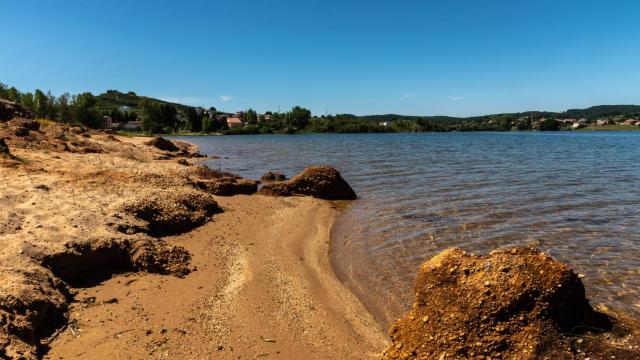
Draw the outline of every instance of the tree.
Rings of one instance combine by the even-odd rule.
[[[47,113],[48,105],[48,99],[44,92],[40,89],[36,89],[33,96],[33,110],[37,116],[41,118],[45,118]]]
[[[550,118],[540,123],[539,130],[542,131],[555,131],[560,130],[561,126],[561,123],[555,119]]]
[[[4,83],[0,83],[0,98],[4,99],[8,99],[8,86],[5,84]]]
[[[289,125],[290,125],[296,128],[301,129],[307,126],[311,117],[311,114],[310,110],[302,108],[300,106],[296,106],[287,114],[289,118]]]
[[[14,102],[19,102],[19,101],[21,97],[21,93],[14,87],[12,87],[7,90],[7,99]]]
[[[197,112],[195,108],[189,107],[187,111],[187,119],[189,130],[192,132],[201,132],[203,127],[203,120],[201,115]]]
[[[252,109],[248,109],[243,116],[243,122],[247,123],[245,124],[253,125],[257,124],[257,112]]]
[[[207,134],[216,131],[215,127],[216,127],[215,119],[211,119],[207,117],[203,119],[202,124],[202,132],[207,133]]]
[[[75,101],[73,107],[73,112],[75,120],[88,127],[93,128],[99,128],[101,125],[100,115],[99,114],[95,107],[96,105],[96,100],[94,96],[89,92],[86,92],[79,94],[75,97]]]
[[[57,114],[57,118],[59,122],[68,123],[72,121],[72,115],[70,105],[70,96],[67,92],[58,97],[56,102]]]
[[[146,100],[143,100],[140,105],[142,110],[142,120],[141,124],[144,131],[151,133],[159,133],[163,132],[166,133],[175,132],[177,124],[177,111],[175,106],[168,104]]]

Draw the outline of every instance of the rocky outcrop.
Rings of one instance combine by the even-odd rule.
[[[180,149],[173,142],[162,137],[155,137],[144,144],[155,147],[161,150],[172,152],[179,151]]]
[[[173,190],[162,191],[140,199],[124,206],[123,210],[141,220],[146,222],[146,226],[138,228],[152,236],[166,236],[184,233],[202,225],[209,220],[211,216],[222,211],[212,195],[195,190],[177,189]],[[120,229],[124,232],[131,233],[130,228]]]
[[[211,194],[219,196],[248,195],[255,194],[258,190],[258,182],[254,180],[225,177],[217,179],[201,180],[196,180],[196,186],[201,189]]]
[[[269,171],[261,176],[260,180],[263,182],[271,182],[282,181],[286,181],[287,179],[285,175],[277,172],[273,172]]]
[[[6,121],[12,119],[16,117],[29,117],[30,114],[20,105],[14,102],[8,101],[9,100],[0,99],[0,121]]]
[[[514,248],[492,252],[488,257],[472,256],[458,249],[446,250],[420,266],[415,283],[415,298],[412,310],[393,325],[389,332],[393,343],[384,352],[384,359],[583,359],[590,354],[596,358],[637,358],[640,351],[611,345],[608,341],[622,343],[621,339],[612,340],[596,333],[611,330],[614,324],[608,317],[593,310],[585,296],[585,291],[580,279],[568,266],[533,248]],[[581,336],[592,330],[596,332],[585,336]]]
[[[264,185],[258,193],[271,196],[310,196],[322,199],[331,200],[354,200],[357,196],[349,184],[345,181],[337,170],[330,166],[312,166],[307,168],[287,182],[275,182]]]

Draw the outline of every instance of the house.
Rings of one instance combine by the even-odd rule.
[[[635,119],[628,119],[624,121],[624,124],[627,125],[638,125],[640,122],[639,120]]]
[[[382,126],[387,127],[391,124],[390,123],[389,121],[381,121],[383,122],[379,122],[378,125]]]
[[[131,122],[127,122],[123,127],[124,130],[133,131],[140,131],[141,129],[141,122],[139,121],[129,121]]]
[[[584,124],[578,123],[580,122],[576,122],[572,124],[572,129],[578,129],[586,127],[586,125]]]
[[[227,124],[229,128],[234,128],[241,127],[244,125],[241,119],[237,117],[230,117],[228,118],[227,119]]]
[[[599,126],[611,125],[609,124],[611,123],[609,119],[599,119],[596,121],[596,125]]]

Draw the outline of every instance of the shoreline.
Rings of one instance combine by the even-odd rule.
[[[377,358],[387,344],[386,334],[357,298],[335,275],[329,261],[330,234],[337,210],[329,202],[310,198],[273,198],[256,195],[238,195],[233,197],[217,199],[226,212],[215,216],[214,220],[188,233],[169,239],[170,244],[185,247],[192,255],[192,265],[198,269],[183,279],[147,274],[119,275],[93,288],[82,290],[70,314],[76,330],[64,332],[53,341],[46,359],[77,358],[123,358],[128,354],[136,358],[144,356],[202,358],[212,355],[228,358],[251,358],[272,355],[288,358],[328,359],[335,358],[365,359]],[[102,305],[85,307],[87,298]],[[162,304],[158,297],[173,299],[170,304]]]

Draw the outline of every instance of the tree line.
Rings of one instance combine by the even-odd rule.
[[[36,117],[66,123],[79,123],[86,126],[94,128],[100,127],[101,123],[101,117],[95,106],[96,102],[95,97],[89,92],[72,95],[65,93],[57,97],[52,95],[50,91],[45,92],[37,88],[33,93],[29,92],[22,92],[13,87],[0,83],[0,98],[14,102],[20,105]]]

